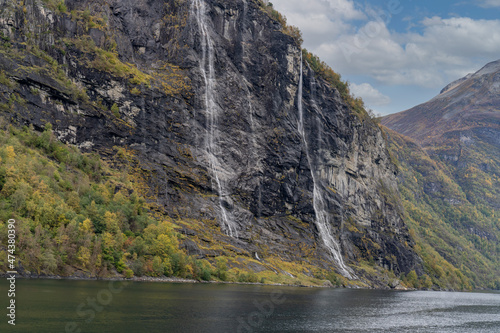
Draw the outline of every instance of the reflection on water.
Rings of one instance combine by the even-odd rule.
[[[129,283],[122,291],[120,283],[94,281],[18,280],[16,300],[17,309],[16,328],[8,326],[5,314],[0,324],[0,332],[79,332],[133,332],[173,332],[177,333],[214,332],[391,332],[481,333],[500,332],[500,293],[488,293],[409,292],[281,287],[237,285],[193,284]],[[4,278],[0,282],[0,295],[6,295],[7,283]],[[0,307],[6,309],[8,297],[0,297]]]

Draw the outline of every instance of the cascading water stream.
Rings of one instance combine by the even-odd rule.
[[[206,126],[207,132],[205,139],[205,152],[208,159],[210,171],[212,175],[212,182],[215,182],[219,196],[219,205],[221,213],[223,232],[232,237],[237,237],[237,231],[235,223],[230,219],[230,215],[223,203],[223,198],[228,195],[223,179],[221,177],[224,170],[218,157],[220,154],[218,127],[218,107],[215,100],[216,89],[215,64],[215,56],[214,43],[209,34],[207,12],[204,0],[193,0],[191,7],[191,15],[195,17],[199,30],[201,38],[202,56],[200,63],[200,70],[204,79],[205,87]]]
[[[309,151],[308,143],[304,127],[303,110],[302,98],[303,96],[303,62],[302,55],[301,53],[300,62],[300,74],[298,92],[298,102],[299,120],[298,129],[303,141],[307,159],[313,181],[313,206],[316,218],[316,224],[319,230],[320,235],[325,245],[330,252],[342,275],[347,278],[352,279],[356,277],[350,268],[346,266],[343,260],[339,244],[333,236],[331,231],[327,209],[317,177],[316,172],[313,168],[313,163]]]

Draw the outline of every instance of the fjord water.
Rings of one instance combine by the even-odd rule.
[[[237,332],[395,332],[484,333],[500,331],[500,293],[460,293],[419,291],[408,292],[364,290],[279,287],[246,285],[143,283],[129,283],[120,291],[120,283],[111,284],[106,281],[18,280],[16,297],[17,315],[15,328],[8,324],[4,313],[0,326],[0,332],[80,332],[138,332],[212,333]],[[7,283],[3,278],[0,283],[0,306],[5,314],[7,302]],[[98,299],[105,302],[90,303]]]

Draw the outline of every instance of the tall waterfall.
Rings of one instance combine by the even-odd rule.
[[[345,265],[341,253],[340,246],[336,239],[333,236],[329,221],[329,217],[326,204],[323,197],[323,190],[320,185],[316,169],[309,152],[309,147],[304,125],[303,106],[302,100],[303,96],[303,63],[302,54],[301,52],[300,63],[300,75],[298,91],[298,102],[299,120],[298,129],[303,141],[307,159],[313,181],[313,206],[316,218],[316,224],[319,230],[320,235],[325,245],[331,254],[341,273],[345,277],[351,279],[355,278],[355,276],[351,269]]]
[[[191,15],[195,17],[200,33],[200,42],[202,49],[202,57],[200,63],[200,70],[204,79],[205,89],[206,127],[207,133],[205,137],[205,152],[207,157],[213,185],[217,187],[221,219],[221,230],[231,237],[237,237],[237,230],[236,225],[230,213],[224,206],[224,201],[228,199],[229,195],[225,182],[223,162],[219,158],[221,155],[221,149],[219,145],[219,127],[218,129],[219,108],[216,102],[216,87],[217,83],[215,73],[215,57],[214,42],[210,36],[208,25],[207,9],[204,0],[193,0],[191,7]]]

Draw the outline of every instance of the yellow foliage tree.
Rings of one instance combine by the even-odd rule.
[[[79,227],[80,234],[81,233],[86,235],[88,234],[92,234],[93,232],[93,224],[91,220],[89,219],[85,219]]]
[[[165,234],[160,234],[157,239],[153,242],[152,251],[155,254],[162,257],[166,257],[169,256],[175,252],[178,247],[178,243],[176,239]]]
[[[77,258],[80,262],[81,264],[84,268],[88,268],[88,267],[90,263],[90,259],[91,255],[89,247],[81,246],[77,254]]]
[[[7,159],[12,159],[16,157],[15,150],[14,152],[14,147],[12,146],[9,146],[5,147],[5,150]]]
[[[121,233],[118,217],[116,213],[112,213],[108,211],[106,211],[104,215],[104,219],[107,231],[113,234],[117,234]]]

